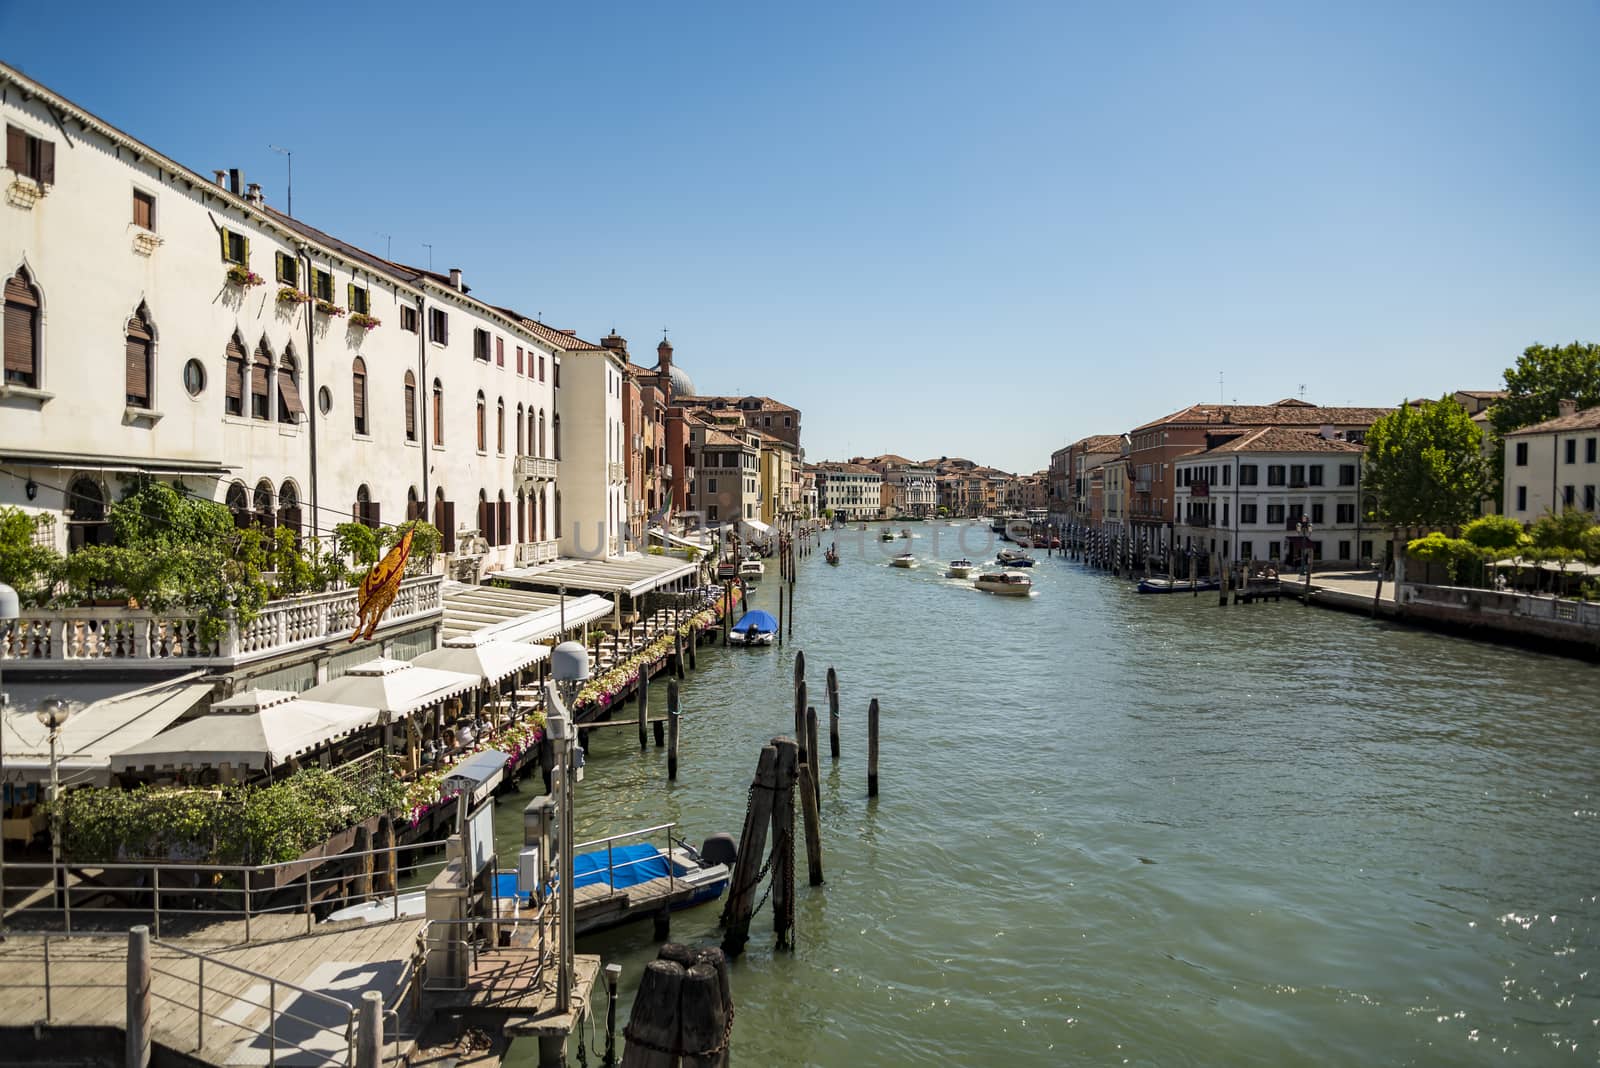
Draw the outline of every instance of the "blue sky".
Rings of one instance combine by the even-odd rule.
[[[1051,449],[1087,433],[1119,432],[1184,404],[1219,398],[1257,404],[1300,392],[1319,403],[1386,403],[1460,387],[1491,388],[1525,345],[1600,336],[1600,215],[1594,195],[1600,147],[1592,69],[1600,16],[1596,4],[1472,5],[699,4],[191,6],[45,8],[0,0],[0,58],[198,171],[239,165],[282,207],[285,163],[268,144],[294,149],[296,216],[397,259],[463,269],[475,292],[594,338],[615,327],[642,357],[669,327],[678,358],[704,392],[765,393],[801,407],[811,459],[883,452],[963,455],[1018,471],[1044,467]]]

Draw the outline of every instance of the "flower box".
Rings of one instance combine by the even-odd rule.
[[[310,295],[290,286],[284,286],[279,289],[276,300],[282,304],[302,304],[311,301]]]
[[[369,332],[381,325],[381,320],[369,314],[357,312],[350,315],[350,326],[359,327]]]
[[[330,301],[317,299],[314,306],[316,311],[321,314],[332,317],[344,317],[347,311],[342,307]]]
[[[230,284],[242,288],[250,288],[263,284],[264,280],[261,276],[240,265],[233,265],[226,270],[226,281]]]

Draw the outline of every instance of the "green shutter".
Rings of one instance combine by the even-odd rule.
[[[225,262],[228,261],[229,253],[229,231],[225,228],[220,228],[221,250],[222,257]]]
[[[243,266],[248,267],[250,260],[250,254],[249,239],[247,236],[243,238]]]
[[[352,312],[356,311],[355,300],[355,287],[353,281],[347,284],[347,308]]]

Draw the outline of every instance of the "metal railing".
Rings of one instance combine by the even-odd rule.
[[[511,915],[498,914],[494,917],[434,918],[424,921],[417,935],[420,958],[423,962],[420,989],[427,992],[459,993],[474,987],[474,975],[483,964],[516,954],[524,965],[531,960],[533,967],[531,973],[519,973],[517,979],[528,989],[537,988],[547,968],[556,966],[557,943],[550,931],[555,910],[547,911],[548,889],[545,901]],[[532,946],[513,947],[517,930],[536,927],[536,940]]]
[[[574,857],[581,856],[588,852],[597,852],[599,847],[604,846],[606,853],[605,885],[615,888],[616,872],[653,862],[656,857],[646,857],[625,861],[619,866],[614,859],[614,848],[617,843],[638,840],[644,843],[651,836],[659,832],[663,834],[666,844],[661,853],[666,862],[670,890],[675,892],[676,866],[671,855],[674,842],[672,831],[676,823],[670,822],[575,844],[573,849]],[[574,888],[578,887],[580,876],[574,876]]]
[[[5,957],[6,967],[0,971],[0,990],[25,991],[39,989],[43,997],[43,1017],[38,1022],[48,1025],[55,1023],[55,996],[64,990],[125,990],[126,983],[123,969],[106,966],[124,963],[126,958],[126,935],[95,932],[30,934],[12,931],[7,933],[7,941],[12,944]],[[106,981],[83,981],[80,977],[62,978],[59,972],[76,964],[94,964],[91,974],[107,976]],[[90,943],[103,943],[103,951],[90,955],[73,952]],[[38,983],[29,981],[30,967],[36,961],[43,965]],[[40,947],[40,957],[35,958],[25,947],[36,941]],[[10,1023],[26,1022],[19,1019]]]
[[[417,887],[448,862],[444,859],[421,860],[409,855],[440,846],[437,842],[340,853],[261,865],[144,861],[94,862],[4,861],[4,884],[9,895],[26,895],[23,901],[5,912],[7,925],[60,922],[69,934],[73,924],[109,920],[124,926],[148,917],[154,937],[161,938],[164,924],[187,918],[214,921],[243,920],[245,943],[253,940],[253,921],[266,917],[304,914],[306,933],[314,929],[319,908],[325,912],[375,899],[386,900],[393,920],[401,917],[400,894]],[[392,857],[395,891],[360,891],[359,885],[385,882]],[[331,866],[338,870],[317,875]]]

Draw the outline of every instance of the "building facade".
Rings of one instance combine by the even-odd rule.
[[[831,510],[832,514],[850,520],[864,520],[876,518],[881,506],[882,476],[871,468],[861,464],[824,462],[817,464],[815,470],[819,507],[825,513]]]
[[[1600,407],[1577,410],[1574,400],[1561,399],[1557,418],[1506,434],[1504,442],[1504,514],[1527,524],[1546,514],[1571,508],[1580,509],[1600,518]]]

